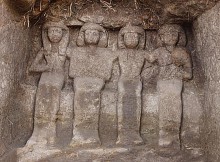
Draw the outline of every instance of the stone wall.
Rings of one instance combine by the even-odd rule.
[[[17,89],[23,77],[24,71],[26,67],[28,48],[29,43],[28,42],[28,30],[23,24],[24,21],[23,16],[20,16],[13,12],[8,6],[6,0],[0,0],[0,33],[1,37],[0,46],[0,141],[0,156],[6,152],[13,147],[12,145],[19,141],[19,136],[22,131],[22,125],[23,115],[21,115],[25,113],[20,110],[15,100]]]
[[[215,7],[201,15],[194,23],[193,27],[195,36],[197,53],[197,64],[200,66],[196,66],[201,69],[197,71],[199,71],[203,79],[200,80],[200,84],[204,89],[205,94],[204,95],[204,99],[203,108],[205,120],[204,123],[204,132],[203,130],[204,135],[203,144],[207,157],[207,162],[216,162],[220,161],[220,100],[219,102],[220,95],[220,72],[219,74],[220,66],[219,62],[220,56],[220,20],[219,22],[220,16],[220,2]]]

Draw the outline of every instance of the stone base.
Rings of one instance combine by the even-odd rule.
[[[204,160],[202,156],[198,157],[192,156],[194,155],[189,152],[181,152],[178,154],[166,157],[158,155],[157,151],[152,149],[150,149],[145,145],[146,146],[125,147],[103,147],[91,148],[87,148],[81,149],[83,148],[73,149],[69,148],[54,156],[51,156],[42,160],[38,161],[39,162],[85,162],[91,162],[106,162],[104,161],[113,162],[119,162],[123,161],[130,162],[147,162],[145,161],[154,162],[190,162],[204,162]],[[36,161],[31,161],[34,162]]]
[[[52,149],[54,148],[50,148],[39,146],[34,146],[36,147],[32,147],[34,148],[28,152],[26,152],[25,148],[21,148],[17,149],[17,155],[18,159],[17,162],[37,162],[45,159],[49,157],[54,156],[62,152],[60,151],[62,150],[60,150],[56,148]],[[24,153],[22,152],[23,151],[24,151]],[[14,160],[13,162],[15,162]]]

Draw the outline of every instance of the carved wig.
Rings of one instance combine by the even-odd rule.
[[[44,24],[42,32],[43,46],[45,50],[49,53],[50,53],[51,49],[51,43],[48,37],[48,28],[53,27],[57,27],[62,29],[62,38],[59,43],[59,55],[64,55],[62,56],[66,55],[66,52],[69,40],[69,30],[67,26],[66,26],[61,22],[48,22]]]
[[[181,26],[176,24],[168,24],[164,25],[159,29],[158,33],[176,32],[178,37],[178,41],[176,42],[176,46],[182,47],[186,46],[186,41],[187,43],[185,32]],[[158,47],[162,46],[162,42],[159,37],[158,35],[158,40],[157,45]]]
[[[95,30],[99,31],[100,37],[98,44],[98,47],[102,47],[103,48],[107,47],[108,43],[108,34],[106,30],[101,26],[97,24],[93,23],[86,23],[81,27],[77,40],[77,45],[79,46],[83,46],[87,45],[85,43],[85,31],[88,30]]]
[[[145,30],[142,28],[138,26],[133,26],[129,24],[129,25],[126,26],[119,31],[118,40],[118,47],[121,49],[125,49],[126,47],[124,43],[124,37],[125,33],[138,33],[140,37],[139,38],[139,43],[137,49],[144,49],[145,45]]]

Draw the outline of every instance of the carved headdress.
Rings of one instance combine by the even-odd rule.
[[[59,54],[61,55],[65,55],[69,41],[69,30],[67,26],[65,26],[63,22],[48,22],[44,24],[42,32],[43,45],[45,50],[49,52],[51,51],[51,43],[48,37],[48,28],[53,27],[57,27],[62,29],[63,36],[62,37],[61,41],[59,43]]]
[[[85,46],[85,31],[88,30],[95,30],[99,31],[100,37],[98,44],[98,47],[103,47],[103,48],[107,47],[108,43],[108,34],[106,30],[101,26],[97,24],[93,23],[86,23],[81,27],[77,40],[77,45],[80,46]]]
[[[181,26],[176,24],[166,24],[164,25],[160,28],[158,32],[159,34],[162,33],[176,33],[178,37],[178,41],[176,42],[176,46],[184,46],[182,47],[186,46],[186,41],[187,43],[185,32]],[[158,46],[162,46],[162,42],[158,36],[158,43],[157,41]]]
[[[128,24],[119,31],[118,40],[118,47],[122,49],[126,48],[125,44],[124,43],[124,34],[127,33],[138,33],[140,35],[139,39],[139,43],[137,49],[144,49],[145,45],[145,32],[143,28],[138,26],[133,26],[130,24]]]

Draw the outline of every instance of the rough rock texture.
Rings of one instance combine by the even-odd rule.
[[[27,58],[28,50],[28,36],[29,30],[26,30],[23,25],[22,17],[17,15],[6,5],[6,1],[2,0],[0,2],[0,13],[1,11],[0,20],[0,33],[1,37],[0,48],[1,50],[0,55],[1,59],[0,64],[0,97],[0,141],[0,156],[5,153],[5,149],[12,148],[8,146],[15,143],[22,136],[22,132],[23,128],[22,123],[23,120],[22,115],[25,115],[25,112],[17,106],[15,99],[17,94],[17,89],[19,84],[23,77],[24,71],[26,67]]]
[[[199,15],[206,10],[214,6],[218,0],[157,0],[159,1],[151,0],[96,0],[92,1],[84,0],[36,0],[34,5],[28,14],[29,14],[31,19],[35,22],[39,22],[43,17],[47,19],[61,18],[67,20],[67,24],[72,24],[79,25],[79,23],[84,22],[92,21],[101,24],[106,27],[117,28],[124,26],[127,22],[131,22],[137,24],[142,24],[145,29],[156,29],[165,22],[189,22],[195,19]],[[28,2],[29,0],[18,0],[18,4],[24,1]],[[25,8],[28,5],[24,5]]]
[[[24,13],[29,11],[30,9],[31,11],[31,6],[32,8],[36,0],[15,0],[17,1],[10,0],[6,0],[8,1],[8,5],[9,4],[17,11],[22,12]]]
[[[203,79],[200,80],[200,85],[204,87],[204,92],[205,92],[203,101],[205,118],[204,123],[204,136],[203,143],[205,150],[207,154],[207,161],[214,162],[218,162],[220,159],[220,124],[219,126],[220,120],[220,105],[219,101],[220,91],[220,82],[219,84],[220,76],[219,70],[220,68],[219,63],[220,53],[220,49],[219,45],[220,39],[220,27],[219,29],[220,23],[219,21],[220,17],[220,2],[215,7],[201,15],[194,23],[193,27],[195,36],[197,53],[197,60],[198,68],[200,68],[200,72],[203,76]]]

